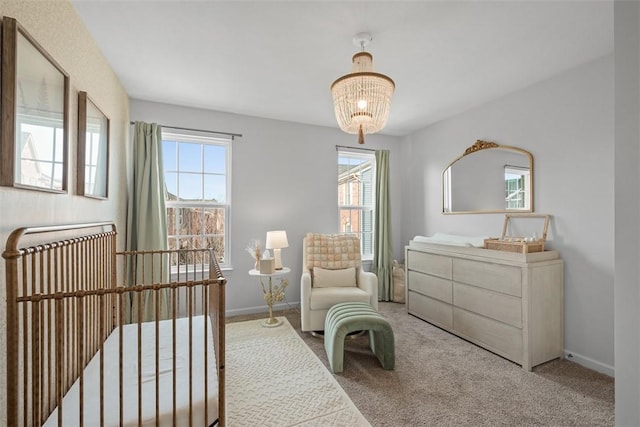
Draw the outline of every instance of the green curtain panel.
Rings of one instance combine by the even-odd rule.
[[[392,266],[393,256],[391,234],[391,213],[390,196],[389,173],[389,150],[376,150],[375,154],[376,162],[376,189],[374,231],[375,235],[374,245],[373,272],[378,276],[378,299],[381,301],[391,301],[393,297]]]
[[[127,251],[166,250],[168,246],[166,209],[165,204],[165,188],[161,147],[162,143],[161,125],[141,122],[135,122],[133,139],[131,181],[127,210]],[[169,278],[169,264],[167,259],[154,258],[152,263],[149,255],[141,255],[136,259],[127,258],[127,272],[129,284],[139,283],[166,282]],[[159,317],[163,319],[168,317],[168,289],[162,292],[147,293],[138,297],[136,293],[131,302],[131,321],[147,321],[156,319],[156,304],[159,304]],[[137,268],[143,261],[154,268]],[[138,313],[142,313],[142,319],[139,319]],[[143,256],[148,258],[143,260]]]

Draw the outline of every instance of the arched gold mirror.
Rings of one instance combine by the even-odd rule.
[[[533,212],[533,157],[530,152],[516,147],[501,145],[493,142],[478,140],[444,169],[442,176],[443,214],[472,213]]]

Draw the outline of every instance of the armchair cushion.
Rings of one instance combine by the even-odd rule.
[[[346,302],[361,302],[370,303],[371,295],[358,287],[336,287],[332,288],[315,288],[311,290],[310,310],[327,310],[337,303]],[[323,329],[323,325],[319,330]]]
[[[353,287],[357,286],[356,277],[356,269],[353,267],[342,269],[331,270],[318,267],[313,267],[313,287],[319,288],[332,287]]]

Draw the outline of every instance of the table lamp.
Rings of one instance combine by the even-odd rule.
[[[276,231],[268,231],[266,237],[266,242],[265,247],[268,249],[273,249],[274,256],[275,262],[275,269],[280,270],[283,268],[281,260],[281,248],[285,248],[288,247],[288,242],[287,238],[286,231],[282,230]]]

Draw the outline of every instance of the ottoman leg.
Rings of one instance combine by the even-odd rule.
[[[395,366],[395,345],[393,332],[390,326],[388,324],[369,331],[369,339],[370,347],[375,354],[382,366],[386,370],[393,370]]]
[[[344,335],[340,333],[336,333],[334,329],[330,334],[325,333],[324,340],[324,344],[328,359],[331,370],[334,373],[339,373],[343,372],[344,354]]]

